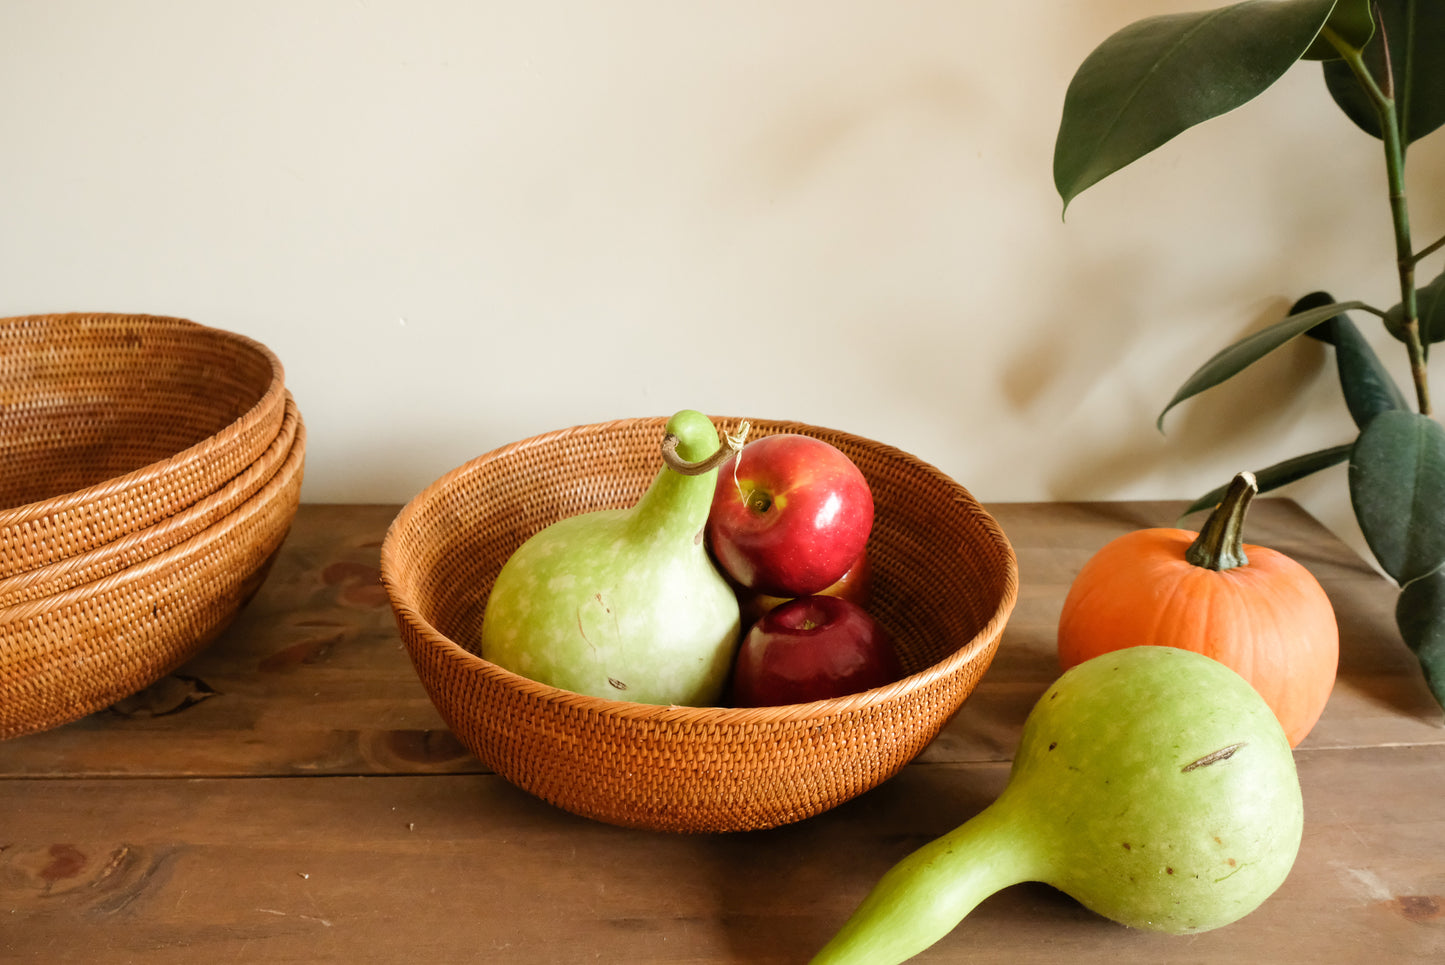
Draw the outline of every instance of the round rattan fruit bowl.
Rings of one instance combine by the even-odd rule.
[[[305,432],[298,416],[287,452],[263,485],[218,520],[160,552],[96,580],[0,608],[0,739],[56,727],[101,709],[150,685],[193,656],[224,630],[259,587],[298,509],[305,454]]]
[[[0,522],[0,578],[28,571],[75,556],[163,521],[218,490],[262,457],[281,431],[286,403],[282,364],[267,347],[244,336],[177,318],[110,314],[63,314],[0,318]]]
[[[449,728],[482,762],[522,789],[575,814],[621,826],[680,832],[730,832],[776,827],[821,813],[883,782],[923,750],[959,708],[989,666],[1017,596],[1017,568],[1012,548],[994,520],[963,487],[932,467],[898,449],[852,435],[791,422],[752,420],[751,437],[790,431],[822,437],[851,456],[871,485],[877,510],[868,549],[873,575],[872,614],[892,633],[908,676],[894,684],[843,698],[767,708],[655,706],[579,695],[525,679],[474,654],[489,590],[502,564],[527,537],[557,519],[587,511],[632,506],[658,471],[665,418],[583,425],[514,443],[458,467],[419,493],[394,520],[382,545],[381,570],[401,635],[424,687]],[[736,432],[740,419],[713,419],[721,430]]]

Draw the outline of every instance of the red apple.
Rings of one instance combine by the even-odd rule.
[[[838,697],[884,685],[902,677],[902,669],[888,633],[862,608],[842,598],[814,595],[787,601],[763,616],[745,636],[736,658],[732,687],[733,703],[741,707],[773,706]]]
[[[721,465],[706,530],[711,551],[720,568],[735,584],[768,595],[789,598],[817,593],[840,580],[863,551],[873,523],[874,506],[871,491],[859,468],[841,451],[823,440],[794,433],[757,438]]]
[[[872,570],[868,552],[865,548],[849,569],[839,580],[820,591],[817,595],[837,596],[866,609],[871,601],[872,585]],[[750,627],[765,614],[791,598],[763,594],[734,584],[734,589],[739,601],[742,627]]]

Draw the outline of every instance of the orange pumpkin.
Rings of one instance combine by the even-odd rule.
[[[1240,473],[1199,534],[1180,529],[1154,528],[1127,533],[1104,546],[1078,573],[1065,600],[1058,629],[1058,658],[1065,669],[1100,654],[1136,645],[1173,646],[1213,657],[1248,680],[1276,713],[1293,748],[1318,721],[1332,689],[1338,666],[1338,631],[1333,609],[1318,581],[1301,565],[1278,551],[1242,543],[1243,516],[1258,485],[1250,473]]]

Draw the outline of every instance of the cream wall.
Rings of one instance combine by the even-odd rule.
[[[1178,411],[1161,437],[1152,420],[1181,380],[1219,346],[1279,316],[1294,297],[1317,286],[1391,305],[1390,244],[1376,143],[1355,132],[1327,99],[1315,65],[1298,65],[1274,91],[1083,194],[1062,222],[1049,168],[1059,109],[1073,67],[1109,32],[1143,15],[1197,8],[1202,0],[769,2],[360,0],[0,0],[0,314],[82,310],[170,313],[251,334],[279,352],[309,428],[308,501],[403,501],[447,469],[502,443],[567,424],[692,409],[814,422],[888,441],[935,463],[988,501],[1192,497],[1241,469],[1349,438],[1326,350],[1306,341],[1239,381],[1253,396],[1217,392]],[[1420,238],[1444,231],[1438,136],[1412,152]],[[1353,542],[1342,469],[1290,492]],[[1375,341],[1397,368],[1402,353],[1383,336]]]

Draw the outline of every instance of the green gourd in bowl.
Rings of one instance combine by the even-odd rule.
[[[630,508],[587,512],[556,521],[526,540],[504,563],[488,599],[481,632],[480,656],[530,679],[584,695],[652,704],[713,705],[721,699],[741,631],[737,596],[712,563],[702,537],[724,449],[713,423],[699,411],[681,410],[668,421],[661,447],[665,463],[643,496]]]

